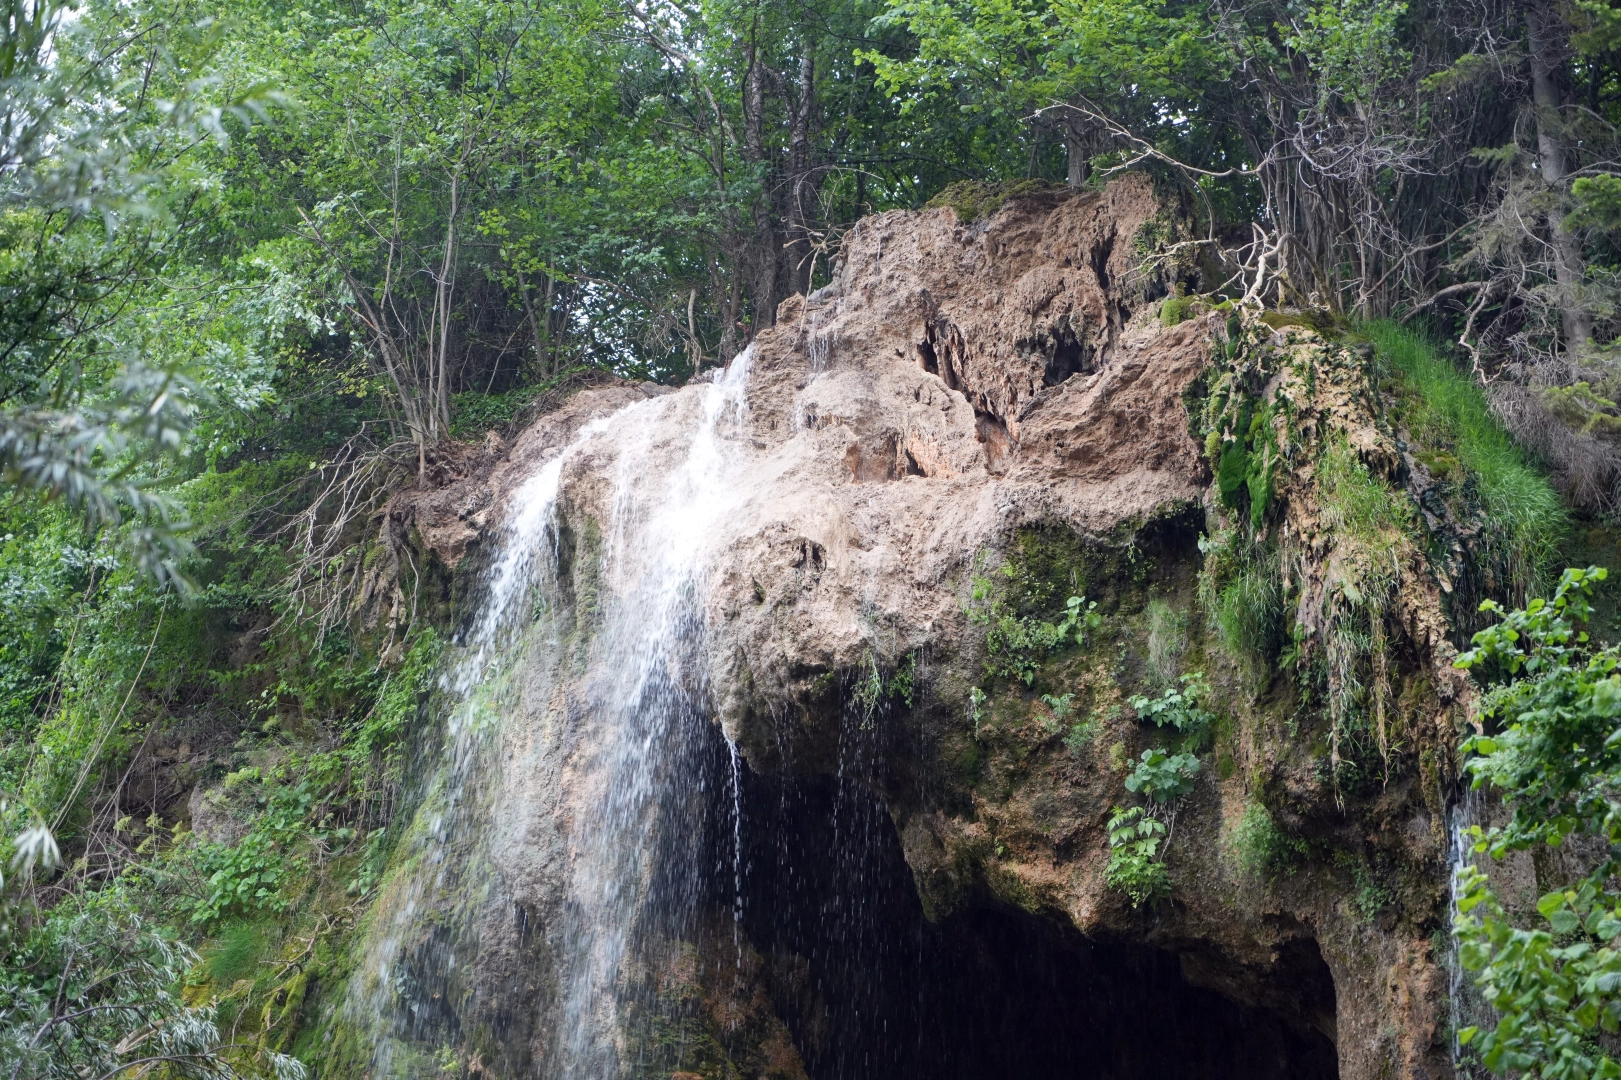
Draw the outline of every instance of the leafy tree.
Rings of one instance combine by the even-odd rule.
[[[27,938],[0,988],[0,1068],[19,1080],[111,1077],[132,1070],[198,1080],[229,1080],[254,1071],[252,1057],[228,1042],[215,1023],[213,1008],[188,1006],[177,995],[178,985],[197,958],[190,949],[150,925],[117,889],[88,898],[69,900]],[[278,1080],[302,1080],[306,1071],[295,1059],[266,1051],[263,1062]]]
[[[225,140],[227,119],[256,119],[275,98],[261,86],[219,95],[213,79],[197,74],[219,45],[218,27],[113,17],[99,11],[68,26],[59,0],[12,0],[0,29],[0,313],[0,483],[62,499],[95,527],[134,520],[126,532],[142,569],[161,580],[174,578],[185,549],[175,503],[156,488],[156,463],[180,449],[202,385],[172,358],[154,358],[145,344],[118,330],[125,309],[139,292],[137,280],[161,267],[193,198],[177,188],[192,180],[185,150],[201,140]]]
[[[1565,570],[1552,598],[1534,600],[1522,610],[1508,611],[1489,601],[1482,607],[1502,620],[1474,635],[1473,647],[1456,661],[1486,685],[1477,714],[1486,731],[1464,741],[1475,786],[1498,790],[1513,815],[1507,825],[1472,830],[1475,851],[1500,858],[1514,851],[1572,847],[1588,873],[1538,900],[1539,924],[1527,928],[1496,896],[1485,873],[1470,865],[1459,872],[1456,933],[1462,960],[1498,1017],[1494,1027],[1461,1031],[1458,1038],[1493,1071],[1562,1079],[1621,1075],[1621,1069],[1601,1037],[1621,1030],[1621,898],[1613,879],[1621,860],[1621,684],[1621,648],[1595,648],[1580,624],[1588,620],[1593,584],[1607,578],[1605,569]]]

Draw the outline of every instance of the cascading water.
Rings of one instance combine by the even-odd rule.
[[[1458,1033],[1469,1026],[1481,1026],[1495,1022],[1490,1009],[1474,986],[1462,965],[1456,939],[1451,939],[1447,961],[1449,1010],[1452,1059],[1459,1076],[1475,1076],[1474,1068],[1464,1059],[1463,1048],[1458,1040]],[[1475,863],[1474,840],[1466,834],[1482,820],[1484,800],[1481,793],[1466,784],[1461,796],[1449,812],[1450,839],[1449,862],[1450,914],[1454,920],[1459,914],[1459,875]]]
[[[731,434],[743,430],[749,355],[745,350],[704,392],[699,420],[684,460],[663,483],[648,485],[667,449],[631,419],[618,463],[610,538],[604,549],[605,605],[603,627],[593,651],[595,729],[571,782],[598,794],[570,840],[571,887],[563,949],[562,1078],[608,1078],[618,1073],[622,994],[636,993],[627,961],[647,962],[633,951],[679,934],[703,884],[695,845],[702,831],[676,815],[701,816],[702,770],[682,768],[703,750],[685,732],[699,738],[708,713],[697,654],[702,632],[702,555],[713,528],[732,500],[726,484]],[[641,990],[643,1011],[656,1013]],[[662,879],[656,860],[668,859]]]
[[[709,722],[701,669],[703,556],[716,522],[732,503],[726,477],[737,456],[735,436],[746,419],[747,350],[700,392],[696,417],[671,446],[673,398],[654,398],[592,423],[521,485],[511,497],[485,580],[483,603],[440,680],[447,706],[444,742],[404,844],[407,857],[378,903],[378,919],[347,1005],[352,1026],[370,1036],[372,1072],[383,1077],[433,1073],[435,1050],[469,1040],[460,1026],[461,1005],[473,994],[466,971],[477,964],[502,893],[522,891],[499,877],[490,846],[535,847],[536,822],[552,822],[557,851],[560,889],[545,936],[554,980],[535,1016],[505,1018],[506,1028],[531,1029],[540,1059],[524,1068],[563,1080],[612,1078],[651,1041],[646,1031],[661,1021],[654,968],[661,949],[680,939],[713,875],[698,864],[710,806],[705,789],[740,783],[711,758],[719,736]],[[569,609],[569,547],[557,509],[569,460],[586,451],[617,456],[610,508],[594,572],[595,594]],[[557,771],[546,787],[571,793],[568,805],[514,805],[498,797],[527,747],[505,721],[513,714],[542,715],[549,749],[526,753]],[[581,691],[562,707],[555,700],[565,670],[591,672]],[[530,901],[517,899],[520,939],[530,936]]]

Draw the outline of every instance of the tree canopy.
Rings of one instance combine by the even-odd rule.
[[[790,298],[829,281],[846,231],[865,214],[926,206],[954,184],[1017,181],[1095,189],[1126,169],[1149,173],[1179,226],[1175,242],[1220,271],[1208,300],[1304,310],[1331,320],[1419,320],[1587,514],[1621,510],[1621,7],[1608,0],[201,0],[6,0],[0,28],[0,653],[0,810],[11,838],[0,908],[19,965],[0,986],[0,1060],[18,1076],[114,1074],[137,1057],[116,1015],[173,1033],[176,1072],[298,1075],[279,1034],[303,985],[281,980],[255,1045],[225,1044],[214,1011],[173,992],[195,958],[180,937],[280,905],[308,850],[339,851],[354,896],[376,887],[404,774],[400,736],[428,688],[441,641],[429,618],[373,634],[349,618],[373,548],[366,518],[400,487],[427,478],[449,445],[512,422],[576,385],[612,376],[680,383],[734,358]],[[1529,847],[1584,830],[1613,843],[1613,652],[1573,643],[1571,623],[1597,573],[1568,577],[1550,605],[1507,613],[1467,661],[1491,680],[1474,774],[1510,792],[1518,817],[1482,843]],[[1586,1003],[1564,1016],[1500,1005],[1505,1025],[1477,1036],[1487,1064],[1560,1076],[1611,1075],[1591,1032],[1614,1032],[1613,956],[1559,938],[1615,937],[1615,897],[1603,875],[1546,899],[1550,931],[1524,931],[1498,912],[1481,878],[1468,879],[1467,959],[1505,1003],[1530,986]],[[153,731],[181,716],[225,730],[233,785],[255,824],[240,845],[208,844],[128,805],[129,778]],[[70,1029],[64,1017],[124,955],[107,1015]],[[1575,710],[1584,747],[1542,721]],[[72,1051],[58,1067],[38,1044],[54,1030]],[[252,749],[271,742],[297,748],[269,766]],[[1153,856],[1158,841],[1145,817],[1133,842]]]

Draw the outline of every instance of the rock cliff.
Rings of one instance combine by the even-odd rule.
[[[1054,1075],[1054,1062],[1087,1063],[1076,1075],[1147,1076],[1194,1066],[1202,1076],[1450,1076],[1446,972],[1446,809],[1465,688],[1451,671],[1446,572],[1431,568],[1408,502],[1414,472],[1359,353],[1327,327],[1205,303],[1178,323],[1152,301],[1201,286],[1153,258],[1163,212],[1145,180],[1127,177],[1100,193],[1035,192],[966,224],[950,208],[870,217],[847,236],[832,285],[786,302],[744,359],[735,422],[723,428],[725,505],[694,538],[697,629],[662,674],[694,714],[670,770],[691,770],[661,806],[704,804],[684,845],[663,845],[727,887],[689,891],[690,918],[655,932],[620,1011],[680,1018],[620,1042],[658,1075],[879,1076],[852,1053],[897,1075]],[[584,391],[449,486],[396,499],[389,520],[466,578],[492,562],[496,526],[514,513],[527,479],[569,445],[556,479],[557,627],[527,646],[508,674],[469,810],[481,824],[445,841],[437,879],[401,868],[376,917],[419,980],[409,1042],[473,1045],[493,1073],[544,1072],[562,1054],[571,869],[600,838],[581,825],[607,787],[589,686],[603,683],[630,531],[664,527],[624,492],[674,481],[717,387],[703,382],[673,393],[626,384]],[[1108,883],[1111,814],[1144,801],[1125,786],[1133,764],[1157,746],[1199,759],[1191,792],[1161,808],[1168,893],[1139,905]],[[1179,733],[1152,726],[1139,702],[1187,685],[1206,685],[1207,728]],[[460,912],[433,931],[411,921],[434,907]],[[1072,596],[1083,598],[1066,640],[1052,640]],[[646,869],[635,894],[651,905],[663,879]]]

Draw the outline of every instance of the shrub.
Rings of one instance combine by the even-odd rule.
[[[1139,807],[1124,809],[1115,807],[1107,826],[1111,856],[1105,873],[1108,886],[1126,894],[1136,908],[1170,893],[1169,872],[1159,857],[1159,850],[1166,833],[1166,826]]]

